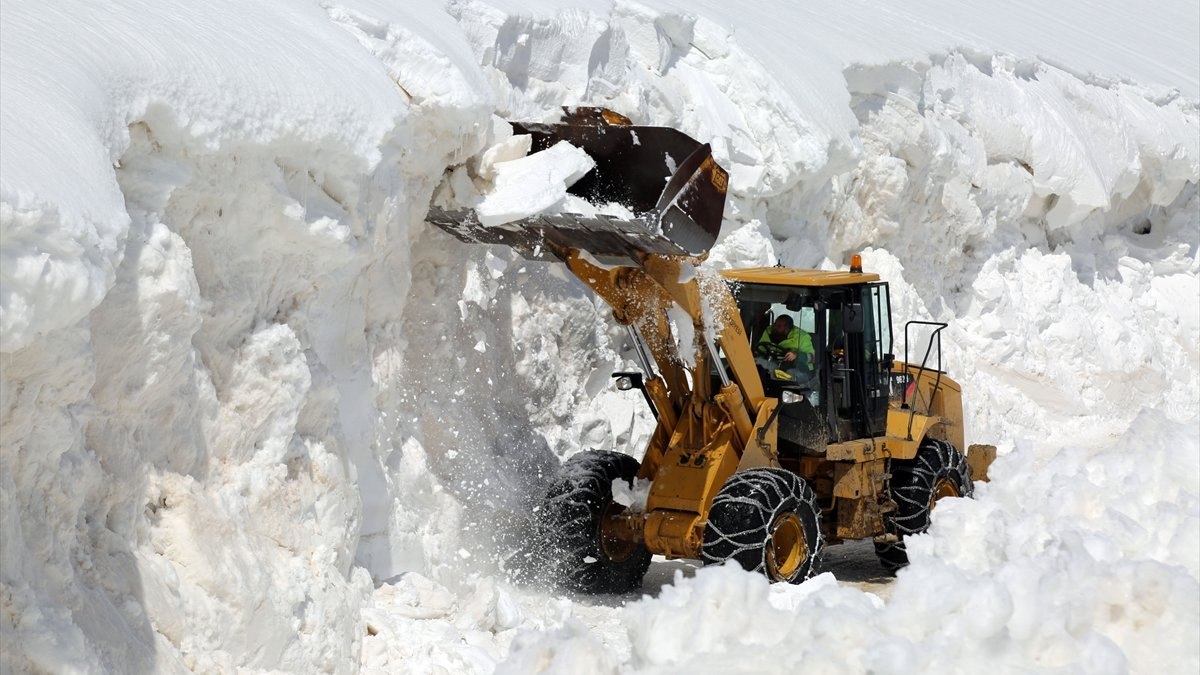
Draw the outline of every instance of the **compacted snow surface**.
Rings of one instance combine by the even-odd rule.
[[[767,3],[504,0],[439,2],[113,2],[5,0],[0,22],[0,672],[876,672],[1200,672],[1200,75],[1198,4],[921,2]],[[929,533],[910,540],[912,564],[886,585],[831,550],[820,575],[798,586],[774,586],[739,569],[655,563],[640,596],[579,598],[507,581],[502,562],[522,539],[524,518],[561,459],[586,447],[640,453],[653,425],[638,396],[612,390],[610,374],[633,364],[607,309],[555,265],[527,262],[502,247],[468,247],[423,222],[431,203],[476,207],[498,224],[540,209],[577,209],[562,195],[591,161],[568,146],[528,158],[504,119],[543,120],[576,103],[609,107],[639,123],[675,127],[711,145],[731,180],[722,236],[705,267],[772,265],[842,267],[852,251],[891,283],[894,318],[946,321],[944,362],[964,389],[969,441],[997,443],[1002,454],[973,500],[940,501]]]

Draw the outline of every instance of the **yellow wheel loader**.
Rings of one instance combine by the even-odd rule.
[[[597,166],[569,190],[592,203],[619,202],[635,216],[621,218],[573,213],[538,214],[499,226],[483,227],[471,210],[430,209],[428,221],[466,242],[509,245],[529,259],[558,260],[608,304],[634,344],[641,371],[615,374],[618,389],[640,390],[658,423],[641,462],[617,452],[584,451],[566,460],[535,515],[541,566],[571,589],[588,592],[625,592],[639,588],[653,554],[719,563],[731,560],[774,581],[797,583],[810,576],[824,545],[873,537],[881,564],[893,571],[907,563],[903,537],[926,530],[936,501],[946,496],[969,497],[994,457],[994,446],[965,446],[960,386],[942,370],[940,336],[945,324],[905,323],[906,351],[914,331],[928,333],[928,345],[917,363],[895,359],[888,284],[863,270],[856,255],[847,272],[782,268],[730,269],[716,277],[696,270],[719,233],[728,176],[712,157],[711,148],[674,129],[638,126],[607,110],[576,109],[554,124],[514,124],[514,133],[529,134],[535,152],[565,140],[591,155]],[[614,485],[649,485],[643,509],[614,498]]]

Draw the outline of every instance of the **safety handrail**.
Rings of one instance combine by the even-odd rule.
[[[904,362],[907,370],[909,363],[908,357],[909,339],[909,330],[912,325],[919,325],[938,326],[930,335],[927,348],[914,380],[914,399],[919,389],[919,381],[926,368],[930,354],[933,348],[935,337],[937,345],[937,372],[927,405],[927,413],[940,387],[940,378],[943,371],[941,341],[940,332],[949,325],[942,322],[919,321],[913,320],[905,323],[905,355]],[[912,439],[911,431],[916,412],[915,407],[910,407],[910,416],[906,436],[908,440]],[[907,404],[907,387],[902,391],[901,406],[902,410]]]

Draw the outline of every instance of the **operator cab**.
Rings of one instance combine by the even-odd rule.
[[[892,378],[892,331],[887,284],[873,274],[768,268],[723,271],[737,304],[767,397],[781,398],[779,434],[781,452],[823,454],[827,444],[884,434]],[[794,361],[785,361],[778,328],[773,339],[769,334],[782,316],[798,330],[801,352]],[[787,346],[796,345],[795,333]]]

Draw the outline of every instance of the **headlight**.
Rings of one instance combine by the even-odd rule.
[[[783,404],[790,404],[800,402],[803,398],[801,395],[795,392],[786,390],[782,392],[780,397]]]
[[[616,386],[618,390],[625,391],[635,388],[635,386],[632,378],[628,376],[621,376],[616,379]]]

